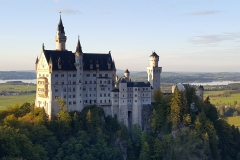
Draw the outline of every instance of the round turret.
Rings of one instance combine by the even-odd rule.
[[[130,73],[128,69],[126,69],[126,71],[124,73],[124,77],[127,82],[129,81]]]

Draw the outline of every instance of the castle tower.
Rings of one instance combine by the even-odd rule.
[[[126,69],[126,71],[124,73],[124,77],[127,83],[128,82],[129,82],[130,73],[128,69]]]
[[[83,94],[81,94],[83,90],[83,64],[82,62],[83,58],[83,54],[82,49],[79,38],[78,36],[78,41],[75,54],[75,66],[77,70],[77,81],[76,85],[77,84],[76,90],[77,98],[78,96],[76,103],[78,108],[75,110],[79,111],[82,111],[83,107]]]
[[[66,45],[65,45],[67,38],[65,35],[65,33],[61,17],[61,16],[60,14],[60,19],[57,30],[55,38],[56,44],[56,50],[65,51],[66,49]]]
[[[203,100],[204,94],[204,87],[200,85],[200,87],[199,85],[196,89],[196,94],[199,98],[199,99]]]
[[[153,92],[155,92],[155,91],[160,89],[160,75],[162,71],[162,67],[158,67],[159,56],[155,53],[155,50],[150,56],[149,61],[150,59],[150,67],[147,67],[148,79],[148,80],[151,84],[151,85],[153,88]]]

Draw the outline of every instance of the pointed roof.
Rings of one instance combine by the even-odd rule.
[[[76,52],[80,53],[84,53],[82,51],[82,48],[80,42],[79,35],[78,37],[78,41],[76,49]]]
[[[52,64],[52,56],[50,54],[49,64]]]
[[[61,16],[60,14],[60,21],[59,21],[57,30],[60,32],[65,34],[65,33],[62,21]]]
[[[37,64],[39,60],[37,56],[37,58],[35,64]]]
[[[123,73],[130,73],[128,69],[125,69],[127,70]]]
[[[154,57],[159,57],[156,53],[155,51],[151,53],[153,54],[150,55],[151,58],[151,56]]]

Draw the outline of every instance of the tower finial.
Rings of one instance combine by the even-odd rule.
[[[42,50],[45,50],[45,47],[43,42],[42,46]]]
[[[80,36],[78,34],[78,41],[76,49],[76,53],[82,54],[83,52],[82,53],[82,48],[80,42]]]

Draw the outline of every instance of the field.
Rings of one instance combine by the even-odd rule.
[[[3,110],[10,106],[14,106],[12,105],[17,104],[21,105],[25,102],[32,103],[30,104],[34,103],[35,98],[35,94],[30,94],[26,95],[12,96],[0,96],[0,110]]]
[[[204,97],[205,99],[208,95],[210,98],[210,100],[212,104],[234,104],[234,101],[238,101],[236,102],[240,103],[240,93],[236,94],[230,94],[227,96],[221,96],[221,93],[222,95],[224,91],[207,91],[205,92],[204,93]]]
[[[234,126],[239,128],[240,130],[240,116],[237,116],[233,117],[229,117],[227,118],[228,122],[230,125],[234,125]]]
[[[36,86],[26,85],[18,85],[8,84],[2,83],[4,84],[0,84],[0,92],[3,91],[10,91],[19,92],[23,91],[21,92],[30,91],[34,91],[36,90]]]

